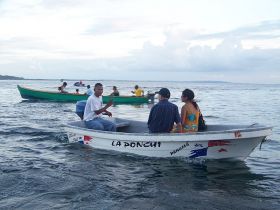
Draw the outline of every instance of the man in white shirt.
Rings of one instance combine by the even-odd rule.
[[[85,94],[89,96],[90,96],[94,93],[93,92],[91,88],[90,85],[87,85],[87,90]]]
[[[111,131],[116,131],[116,124],[108,120],[103,119],[102,117],[102,113],[105,112],[109,117],[113,116],[111,112],[107,111],[107,107],[108,108],[113,104],[112,101],[108,102],[103,108],[102,96],[103,90],[103,85],[100,83],[96,83],[94,89],[94,94],[91,95],[87,100],[86,106],[84,112],[84,121],[87,128],[98,130]]]

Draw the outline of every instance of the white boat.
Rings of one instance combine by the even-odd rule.
[[[86,128],[83,121],[79,121],[68,123],[65,128],[70,143],[77,142],[91,146],[94,148],[108,150],[112,150],[120,152],[152,157],[182,157],[191,158],[214,159],[235,159],[244,160],[258,145],[264,141],[266,137],[272,133],[272,127],[264,126],[258,124],[248,125],[208,125],[207,131],[192,133],[169,133],[155,134],[149,133],[146,122],[127,120],[116,118],[115,121],[117,125],[117,132],[99,131]]]

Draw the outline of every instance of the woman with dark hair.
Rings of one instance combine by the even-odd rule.
[[[200,111],[198,106],[194,99],[194,95],[195,96],[193,91],[189,89],[185,89],[182,93],[181,100],[185,103],[181,109],[182,128],[183,132],[194,132],[198,131],[199,119]]]

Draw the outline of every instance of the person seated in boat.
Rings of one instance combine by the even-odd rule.
[[[144,96],[144,92],[141,88],[140,89],[138,85],[135,85],[134,89],[135,87],[135,90],[134,91],[130,91],[137,97],[139,97]]]
[[[116,124],[108,120],[103,119],[102,117],[102,113],[103,113],[107,114],[110,118],[112,115],[112,113],[106,110],[113,104],[111,100],[104,106],[103,105],[102,99],[103,89],[103,85],[100,83],[96,83],[94,87],[94,94],[91,95],[87,100],[84,112],[84,116],[83,117],[86,127],[90,129],[100,130],[111,131],[116,131]]]
[[[66,85],[67,87],[67,82],[63,82],[63,83],[59,88],[58,86],[58,90],[62,93],[67,93],[69,92],[65,91]]]
[[[184,89],[186,90],[182,91],[181,100],[185,103],[182,107],[181,110],[182,128],[182,132],[196,132],[198,131],[199,121],[200,110],[198,105],[194,99],[195,96],[193,91],[189,89]]]
[[[109,95],[112,96],[119,96],[120,95],[118,90],[116,86],[113,86],[113,92]]]
[[[79,92],[79,88],[78,90],[77,88],[75,94],[81,94]]]
[[[158,93],[159,101],[157,104],[152,107],[149,115],[148,122],[147,122],[150,133],[168,133],[172,131],[175,122],[177,127],[178,131],[181,131],[181,119],[179,113],[178,106],[168,101],[170,97],[170,91],[166,88],[162,88]]]
[[[90,85],[87,85],[87,90],[85,94],[86,95],[91,96],[93,93],[92,89],[91,89]]]

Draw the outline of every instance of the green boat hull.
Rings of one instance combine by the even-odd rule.
[[[25,99],[42,100],[54,101],[63,102],[76,102],[82,100],[87,100],[88,96],[86,95],[80,94],[64,93],[48,91],[38,90],[23,87],[18,85],[17,87],[20,93],[21,97]],[[107,103],[108,101],[112,99],[114,104],[139,104],[146,103],[150,102],[148,97],[142,97],[122,96],[103,96],[103,103]]]

